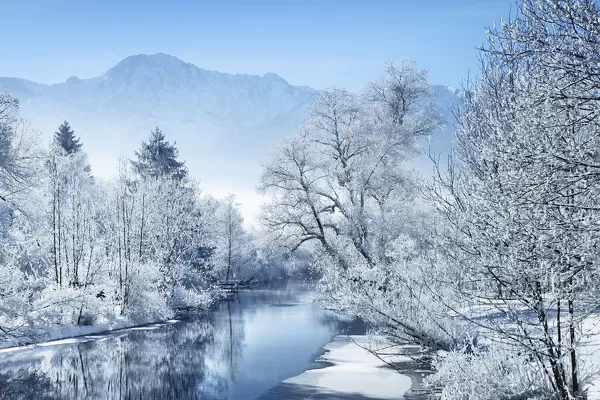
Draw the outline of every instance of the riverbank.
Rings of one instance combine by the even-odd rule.
[[[158,329],[171,324],[181,322],[181,319],[164,319],[159,321],[140,323],[134,323],[130,321],[125,321],[115,324],[100,324],[88,326],[62,326],[46,333],[47,339],[42,341],[30,342],[24,342],[16,345],[0,347],[0,354],[35,348],[40,347],[55,346],[73,343],[79,343],[96,340],[101,337],[108,335],[114,335],[131,331],[140,330]]]
[[[416,362],[410,356],[398,355],[398,349],[390,347],[382,338],[363,335],[341,335],[333,338],[331,342],[324,346],[325,353],[316,360],[324,366],[322,368],[310,369],[297,376],[287,379],[277,386],[261,396],[258,400],[272,400],[284,398],[290,400],[315,400],[319,399],[344,400],[359,400],[426,399],[426,394],[420,391],[423,375],[427,373],[427,366]],[[371,351],[377,349],[377,357]]]
[[[281,288],[256,289],[240,291],[234,300],[217,302],[209,311],[180,315],[184,319],[178,323],[154,324],[44,343],[13,351],[0,352],[0,398],[23,400],[39,397],[50,400],[74,400],[83,398],[106,399],[120,399],[125,392],[128,397],[153,400],[205,398],[237,400],[255,399],[287,379],[315,367],[313,360],[323,351],[322,347],[337,335],[348,333],[363,333],[364,329],[355,328],[353,323],[321,308],[313,301],[316,294],[303,285],[294,284]]]
[[[45,346],[53,344],[59,344],[89,336],[99,336],[129,330],[163,326],[171,323],[180,321],[187,314],[198,311],[203,312],[208,311],[220,301],[226,299],[225,294],[214,292],[202,294],[201,301],[193,306],[186,307],[166,308],[159,313],[145,313],[141,311],[135,312],[129,315],[118,315],[107,313],[103,315],[97,315],[95,323],[83,325],[63,324],[34,324],[24,325],[0,335],[0,352],[11,351],[39,346]]]

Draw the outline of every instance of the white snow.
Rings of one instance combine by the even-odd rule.
[[[410,378],[401,374],[390,368],[381,360],[364,348],[373,348],[379,338],[356,336],[338,336],[324,347],[327,352],[318,360],[333,364],[325,368],[309,370],[297,376],[287,379],[282,383],[286,384],[301,385],[321,389],[325,392],[333,392],[358,395],[379,399],[403,399],[403,394],[410,390],[412,382]],[[407,358],[400,356],[386,358],[386,362],[399,361]]]
[[[581,333],[583,338],[580,352],[581,360],[581,371],[583,376],[588,378],[588,400],[600,400],[600,316],[594,315],[584,322]]]
[[[67,325],[49,329],[45,334],[47,340],[43,342],[12,346],[9,342],[0,344],[0,354],[18,351],[33,348],[85,342],[91,341],[102,340],[109,337],[113,337],[119,333],[124,333],[130,331],[149,330],[158,329],[164,326],[180,322],[180,320],[172,319],[144,324],[136,323],[123,318],[106,323],[102,323],[86,326],[77,326]]]

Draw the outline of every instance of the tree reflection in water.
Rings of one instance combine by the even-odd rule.
[[[244,352],[249,345],[244,343],[246,326],[265,324],[274,319],[281,319],[293,329],[295,325],[320,333],[304,345],[314,352],[331,336],[341,331],[342,323],[336,318],[306,304],[306,292],[293,287],[279,290],[258,290],[240,294],[238,299],[221,303],[217,310],[190,316],[185,321],[165,326],[143,328],[107,335],[97,339],[69,344],[46,346],[0,354],[0,399],[100,399],[104,400],[123,399],[190,399],[225,399],[244,398],[243,392],[259,394],[288,376],[269,376],[256,380],[251,374],[269,370],[256,364],[256,371],[247,371],[255,367],[254,361],[244,360]],[[263,338],[273,349],[273,353],[265,354],[265,363],[273,363],[276,356],[278,341],[286,342],[282,332],[274,332],[272,337]],[[308,367],[312,356],[310,352],[297,356],[308,364],[294,367],[301,370]],[[245,361],[244,371],[240,371],[240,364]],[[299,373],[294,368],[289,374]],[[286,370],[277,373],[287,374]],[[252,347],[247,352],[252,353]]]

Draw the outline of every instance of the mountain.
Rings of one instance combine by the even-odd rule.
[[[237,127],[253,127],[271,123],[275,119],[297,114],[298,109],[310,102],[314,93],[314,89],[289,85],[284,79],[271,72],[262,76],[240,74],[234,75],[205,70],[165,54],[137,55],[128,57],[99,77],[89,79],[69,78],[66,82],[52,85],[44,85],[16,78],[0,78],[0,88],[20,98],[26,105],[26,109],[31,109],[38,113],[48,113],[50,109],[63,112],[105,117],[107,112],[145,117],[172,117],[168,112],[176,111],[179,118],[209,122],[226,128]]]
[[[261,164],[282,138],[303,122],[307,109],[317,91],[307,86],[294,86],[273,72],[263,75],[229,74],[206,70],[166,54],[140,55],[129,56],[98,77],[87,79],[72,77],[61,83],[46,85],[17,78],[0,78],[0,91],[6,91],[20,99],[23,116],[29,119],[48,142],[61,122],[67,120],[81,138],[96,175],[106,177],[116,174],[119,156],[130,157],[155,126],[160,127],[170,141],[176,141],[182,157],[194,175],[202,179],[202,186],[217,196],[224,195],[229,191],[252,197],[261,171]],[[436,86],[436,93],[443,109],[456,94],[444,87]]]

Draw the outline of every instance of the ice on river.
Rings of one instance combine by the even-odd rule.
[[[388,367],[386,363],[365,349],[374,347],[373,338],[358,335],[350,336],[341,335],[335,337],[333,341],[324,346],[326,353],[318,359],[328,364],[325,368],[308,370],[297,376],[288,379],[259,399],[263,400],[281,398],[285,398],[290,400],[301,399],[375,400],[403,399],[403,394],[410,390],[412,382],[408,376],[403,375]],[[401,361],[407,358],[402,356],[395,356],[385,360],[388,362]]]

